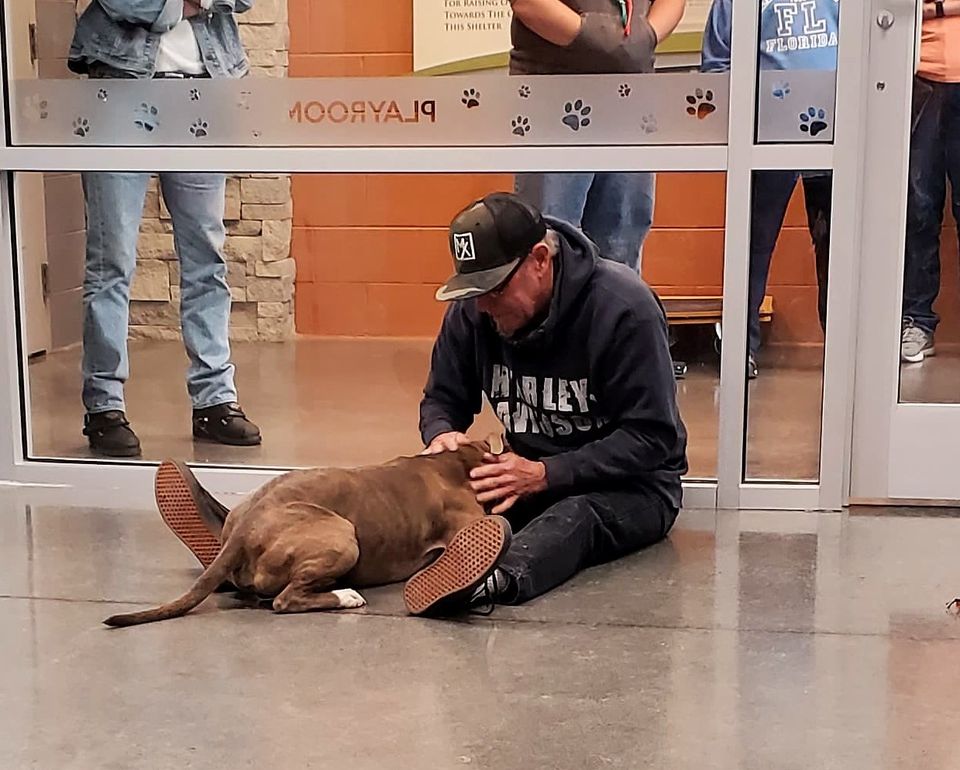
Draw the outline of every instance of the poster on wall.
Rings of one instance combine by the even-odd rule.
[[[510,0],[413,0],[413,70],[417,74],[435,75],[494,68],[506,66],[510,48],[510,27],[512,16]],[[699,54],[704,28],[712,0],[687,0],[684,15],[675,31],[657,51],[668,58],[672,54]]]
[[[674,34],[687,34],[692,33],[701,35],[705,27],[710,8],[712,4],[712,0],[686,0],[684,14]]]
[[[510,48],[510,27],[512,14],[509,0],[413,0],[413,23],[414,27],[413,64],[414,72],[422,74],[444,74],[505,66]]]

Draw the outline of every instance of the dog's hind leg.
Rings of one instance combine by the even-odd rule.
[[[293,613],[322,610],[353,608],[363,606],[366,602],[360,594],[352,590],[327,590],[335,584],[338,578],[347,573],[355,564],[359,555],[359,550],[354,539],[353,546],[344,550],[330,551],[298,567],[290,582],[273,601],[273,610],[278,613]]]
[[[366,602],[357,592],[350,590],[329,590],[357,564],[360,552],[353,525],[332,511],[319,506],[301,503],[288,505],[286,512],[306,514],[303,528],[295,528],[286,536],[296,544],[291,543],[294,561],[288,584],[273,601],[273,609],[279,613],[293,613],[317,610],[343,609],[363,606]],[[284,543],[277,543],[280,552]]]
[[[336,544],[342,547],[331,548],[297,566],[288,584],[273,601],[273,610],[278,613],[294,613],[321,610],[352,608],[363,606],[366,602],[357,592],[350,590],[329,591],[337,580],[352,569],[359,557],[359,548],[355,539]]]
[[[342,589],[318,592],[309,587],[298,586],[292,582],[273,602],[273,608],[276,613],[286,614],[313,611],[357,608],[365,605],[366,601],[359,593],[351,589]]]

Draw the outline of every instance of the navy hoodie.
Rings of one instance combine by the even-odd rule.
[[[545,463],[549,491],[573,494],[612,489],[651,488],[677,509],[682,503],[681,475],[686,472],[686,431],[679,414],[664,311],[654,292],[628,267],[599,257],[596,246],[580,231],[563,222],[547,217],[548,225],[560,234],[560,248],[555,265],[554,292],[546,319],[517,339],[503,339],[472,299],[451,304],[433,349],[431,368],[420,409],[420,431],[425,445],[442,432],[467,431],[481,408],[484,394],[505,426],[509,444],[518,455]]]

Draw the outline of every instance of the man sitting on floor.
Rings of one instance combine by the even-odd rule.
[[[457,274],[437,292],[440,300],[451,301],[433,350],[431,368],[420,409],[420,427],[426,454],[453,451],[470,440],[465,436],[486,395],[505,428],[509,451],[490,455],[471,473],[473,490],[490,513],[505,516],[516,535],[505,524],[499,544],[466,537],[410,580],[431,595],[406,604],[415,615],[468,608],[478,600],[519,604],[551,590],[585,568],[620,557],[664,539],[677,518],[682,498],[681,476],[686,470],[686,432],[678,411],[664,310],[653,292],[629,267],[601,258],[596,247],[581,231],[562,221],[545,216],[514,194],[492,193],[457,214],[448,233]],[[207,529],[217,530],[227,512],[189,477],[186,486],[157,487],[163,519],[204,564],[210,563],[220,543]]]
[[[578,228],[542,214],[515,195],[494,192],[457,214],[448,233],[457,274],[437,292],[438,299],[451,302],[432,354],[431,369],[421,405],[420,430],[429,453],[453,449],[463,442],[485,394],[505,428],[510,450],[472,472],[478,499],[509,520],[516,533],[506,553],[484,587],[498,603],[522,603],[555,588],[582,569],[626,555],[665,538],[676,519],[682,500],[681,476],[686,470],[686,431],[678,411],[665,314],[656,295],[633,270],[601,257],[595,245]]]

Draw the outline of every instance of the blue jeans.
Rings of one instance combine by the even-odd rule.
[[[127,346],[130,288],[136,264],[138,238],[149,174],[145,173],[86,172],[82,175],[87,223],[83,335],[83,403],[89,414],[124,409],[123,387],[130,374]],[[237,401],[233,366],[230,362],[229,325],[231,302],[222,250],[226,238],[224,225],[225,175],[210,173],[160,173],[160,186],[173,222],[175,247],[180,263],[181,285],[181,325],[189,363],[186,385],[195,410]]]
[[[602,256],[623,263],[639,271],[642,245],[652,225],[654,206],[655,174],[646,172],[599,172],[595,173],[525,173],[516,175],[516,193],[548,215],[566,221],[583,230],[597,245]]]
[[[960,83],[937,83],[915,77],[908,198],[903,301],[902,315],[932,334],[940,321],[933,308],[940,289],[940,240],[946,194],[946,181],[949,176],[952,190],[951,203],[954,216],[960,222]]]
[[[679,512],[658,494],[646,489],[595,492],[565,497],[546,492],[519,502],[505,514],[514,531],[511,546],[498,565],[512,580],[515,593],[502,598],[507,604],[522,604],[560,585],[582,570],[617,559],[663,540],[674,524]]]
[[[756,171],[753,176],[748,301],[748,351],[755,356],[761,344],[760,310],[766,291],[772,257],[783,223],[786,211],[800,173],[795,171]],[[802,176],[808,228],[814,245],[818,286],[818,311],[821,328],[825,329],[832,193],[832,174],[826,173],[813,176]]]

